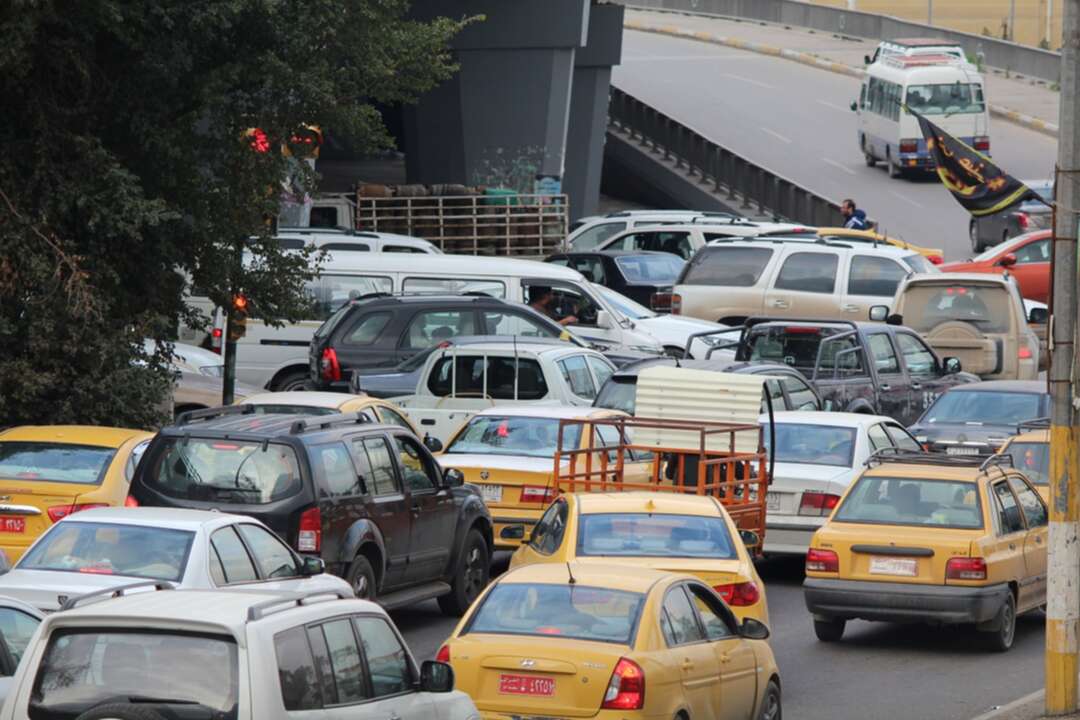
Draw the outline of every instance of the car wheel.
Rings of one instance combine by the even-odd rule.
[[[864,161],[867,167],[876,167],[877,160],[870,152],[864,152]]]
[[[476,528],[468,530],[464,543],[461,556],[452,581],[451,592],[438,598],[438,603],[444,615],[461,616],[488,584],[490,569],[490,558],[488,546],[483,536]]]
[[[369,560],[363,555],[357,555],[349,567],[346,579],[359,599],[375,600],[377,590],[375,572]]]
[[[309,389],[309,376],[307,372],[301,371],[295,371],[286,373],[279,377],[271,390],[278,392],[287,391],[300,391]]]
[[[845,629],[846,624],[846,620],[840,619],[819,620],[815,618],[814,623],[814,631],[819,641],[826,642],[835,642],[841,639]]]
[[[902,174],[902,168],[894,162],[890,154],[885,161],[887,161],[888,175],[891,178],[900,178]]]
[[[998,652],[1008,651],[1012,647],[1015,637],[1016,615],[1016,606],[1014,597],[1010,592],[1001,607],[996,618],[996,629],[986,632],[985,640],[989,649]]]
[[[164,716],[155,710],[135,704],[125,703],[112,703],[95,707],[77,716],[75,720],[165,720]]]
[[[758,716],[758,720],[782,720],[782,714],[781,693],[779,685],[773,680],[770,680],[763,698],[760,711]]]
[[[677,346],[664,346],[664,353],[666,356],[680,359],[686,358],[687,354],[685,349]]]
[[[981,243],[979,239],[978,227],[976,221],[972,218],[969,222],[969,237],[973,251],[973,252],[977,254],[981,252],[985,249],[985,244]]]

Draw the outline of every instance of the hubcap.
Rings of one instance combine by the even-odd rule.
[[[369,584],[368,579],[365,575],[361,574],[356,579],[354,583],[354,589],[357,596],[361,598],[367,598],[368,596]]]
[[[480,548],[473,546],[467,555],[463,580],[463,588],[466,596],[471,599],[477,595],[482,588],[484,570],[481,558]]]
[[[766,700],[765,710],[762,715],[762,720],[778,720],[780,709],[779,698],[774,694],[769,694]]]
[[[1015,617],[1013,609],[1007,602],[1003,609],[1003,619],[1002,637],[1006,645],[1011,644],[1015,628]]]

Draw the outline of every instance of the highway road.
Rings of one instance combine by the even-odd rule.
[[[1006,654],[983,651],[971,629],[921,627],[856,621],[849,624],[843,640],[836,645],[817,642],[802,598],[802,559],[792,558],[765,561],[758,568],[767,588],[772,634],[770,642],[781,668],[785,717],[802,720],[969,720],[1042,687],[1044,620],[1040,613],[1019,618],[1015,646]],[[441,615],[434,601],[391,614],[417,659],[431,659],[457,622]],[[506,557],[498,558],[505,569]]]
[[[889,179],[883,165],[868,169],[857,146],[856,116],[849,106],[859,93],[859,80],[774,57],[690,40],[626,30],[622,65],[614,69],[613,84],[721,145],[809,189],[837,201],[851,195],[879,223],[882,231],[921,245],[944,248],[947,261],[969,257],[968,216],[932,175],[917,179]],[[999,120],[991,119],[991,147],[994,160],[1017,178],[1051,177],[1056,155],[1056,139]]]

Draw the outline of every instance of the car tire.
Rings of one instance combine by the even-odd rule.
[[[986,249],[986,245],[980,241],[979,236],[977,223],[973,218],[969,222],[969,236],[973,253],[977,254]]]
[[[1011,649],[1015,638],[1016,618],[1016,605],[1014,595],[1010,592],[999,610],[995,619],[996,629],[989,631],[985,631],[985,641],[988,649],[997,652],[1005,652]]]
[[[901,177],[903,173],[902,168],[895,163],[889,154],[886,159],[887,164],[888,176],[891,178],[896,179]]]
[[[846,625],[846,620],[840,619],[819,620],[815,618],[814,622],[814,629],[817,639],[822,642],[837,642],[842,638]]]
[[[369,600],[375,600],[377,593],[377,581],[375,572],[368,558],[362,554],[358,554],[350,565],[345,579],[349,584],[358,598]]]
[[[775,680],[770,680],[767,687],[761,703],[760,711],[758,715],[758,720],[782,720],[782,708],[780,687]]]
[[[77,716],[76,720],[166,720],[164,716],[155,710],[138,704],[124,703],[112,703],[95,707]]]
[[[305,371],[293,371],[281,375],[272,386],[271,390],[276,392],[309,390],[311,388],[309,374]]]
[[[451,592],[438,598],[439,607],[444,614],[451,616],[460,616],[467,610],[488,584],[490,573],[490,553],[486,541],[478,529],[472,528],[467,532],[462,548],[462,552],[453,576]]]

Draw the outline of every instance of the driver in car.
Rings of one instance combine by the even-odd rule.
[[[529,286],[529,306],[563,326],[575,324],[579,321],[575,315],[569,314],[560,319],[554,307],[555,297],[551,287],[536,285]]]

